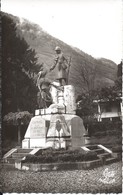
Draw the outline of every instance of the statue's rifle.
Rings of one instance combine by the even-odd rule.
[[[68,63],[68,67],[67,76],[67,85],[68,83],[69,74],[71,63],[71,55]]]

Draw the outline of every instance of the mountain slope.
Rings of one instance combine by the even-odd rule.
[[[32,23],[25,19],[21,19],[17,17],[13,16],[9,14],[9,17],[12,17],[13,21],[16,23],[17,27],[17,34],[24,38],[30,46],[31,47],[36,51],[38,58],[39,64],[44,63],[44,65],[48,71],[50,67],[53,63],[53,61],[55,53],[54,49],[57,45],[60,46],[66,58],[69,60],[71,56],[69,79],[69,84],[73,84],[75,86],[77,95],[82,93],[81,92],[84,90],[89,90],[109,85],[113,85],[116,78],[117,68],[116,64],[110,60],[104,59],[105,58],[97,59],[96,59],[80,50],[76,48],[72,47],[61,41],[48,34],[47,32],[43,31],[41,27],[40,27],[36,24]],[[47,76],[52,80],[54,80],[55,70],[54,71],[50,73],[49,72]]]

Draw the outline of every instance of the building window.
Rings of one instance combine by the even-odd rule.
[[[112,121],[121,121],[121,118],[119,117],[114,117],[113,116]]]
[[[102,118],[102,122],[106,122],[110,121],[110,118]]]

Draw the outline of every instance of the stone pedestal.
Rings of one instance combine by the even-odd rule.
[[[45,147],[46,140],[46,136],[47,130],[46,120],[44,119],[39,115],[40,116],[36,116],[32,118],[28,127],[26,133],[24,137],[25,138],[22,142],[22,148],[29,148],[27,147],[32,148],[41,147]]]
[[[48,130],[47,137],[47,141],[46,145],[52,147],[56,148],[59,147],[63,148],[62,147],[66,148],[69,147],[74,148],[78,148],[85,145],[85,142],[84,135],[86,131],[84,126],[83,124],[83,120],[79,117],[75,115],[63,114],[57,114],[52,116],[51,116],[49,129]],[[57,125],[57,121],[60,121],[61,128],[60,128],[59,133],[56,126]],[[59,144],[60,140],[62,144],[61,145]]]
[[[71,121],[71,135],[72,139],[71,140],[71,144],[72,148],[77,148],[85,145],[85,140],[84,135],[86,131],[84,126],[83,124],[83,120],[79,117],[75,116],[77,117],[73,117]]]
[[[76,104],[75,91],[74,87],[71,85],[68,85],[64,86],[64,103],[66,107],[66,113],[69,114],[75,114],[76,112]]]
[[[75,95],[75,91],[73,86],[69,85],[59,87],[59,85],[59,83],[52,83],[58,86],[58,88],[53,86],[51,88],[51,95],[53,99],[53,103],[49,108],[43,109],[39,109],[35,111],[35,117],[32,118],[28,127],[27,131],[25,135],[25,139],[22,142],[22,148],[37,148],[35,147],[42,148],[47,147],[49,146],[55,148],[69,148],[67,147],[77,148],[82,146],[85,145],[84,138],[85,130],[82,119],[79,117],[75,115],[76,108]]]
[[[56,115],[51,115],[50,124],[47,135],[47,146],[49,146],[55,148],[66,148],[67,146],[68,140],[70,140],[71,136],[70,130],[66,122],[65,117],[61,114],[54,114]]]
[[[33,117],[28,127],[27,131],[25,135],[25,138],[22,142],[22,148],[37,148],[35,147],[42,148],[46,147],[61,148],[69,148],[67,147],[77,148],[85,145],[85,141],[84,136],[85,132],[86,132],[81,118],[75,115],[65,114],[48,114],[50,115],[37,116]]]

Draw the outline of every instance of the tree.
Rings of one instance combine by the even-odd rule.
[[[119,65],[118,63],[117,77],[122,77],[122,60]]]
[[[117,79],[115,81],[115,87],[114,85],[115,89],[115,90],[117,90],[117,92],[121,97],[122,91],[122,60],[120,64],[118,64],[117,75]]]
[[[80,87],[82,91],[81,92],[84,93],[88,93],[93,90],[95,90],[95,82],[97,71],[97,64],[91,64],[93,63],[89,61],[87,62],[84,60],[74,66],[73,69],[74,74],[72,74],[70,79],[74,80],[74,84],[78,87],[76,87],[76,92],[78,88],[79,92],[78,93],[80,94]]]
[[[112,87],[103,87],[100,91],[99,95],[99,99],[108,100],[114,100],[117,96],[117,91],[116,91],[114,86],[110,86]]]
[[[97,106],[95,106],[94,100],[98,98],[98,91],[94,90],[93,90],[88,93],[82,93],[82,95],[79,95],[77,99],[77,115],[78,115],[83,118],[84,122],[84,123],[89,124],[90,122],[95,120],[95,117],[97,113]]]
[[[29,123],[32,117],[32,113],[31,115],[28,111],[24,111],[22,112],[17,112],[13,113],[11,112],[4,116],[4,120],[3,120],[6,124],[10,125],[10,124],[15,125],[19,128],[17,128],[18,130],[18,143],[20,146],[21,140],[21,125],[23,124],[25,125]]]
[[[114,104],[114,101],[118,103],[119,103],[121,95],[121,82],[120,80],[118,84],[118,79],[116,83],[114,86],[106,87],[104,87],[100,89],[93,90],[88,93],[87,92],[83,93],[82,94],[78,96],[77,101],[77,106],[78,104],[77,111],[77,115],[78,115],[83,118],[84,122],[88,124],[96,119],[97,114],[101,116],[102,113],[98,113],[97,105],[95,100],[103,101],[107,102],[107,106],[111,106],[111,104]]]
[[[120,63],[118,67],[117,76],[117,80],[116,78],[114,86],[104,87],[96,89],[91,88],[88,86],[92,86],[89,83],[88,71],[88,67],[86,71],[85,72],[85,68],[82,73],[82,74],[88,90],[87,90],[77,97],[77,115],[78,115],[83,118],[85,123],[90,123],[88,122],[94,121],[94,120],[97,115],[97,114],[101,116],[102,113],[98,113],[96,102],[95,100],[104,101],[106,101],[108,106],[109,106],[112,104],[114,104],[114,101],[118,103],[118,105],[120,100],[121,102],[120,96],[121,98],[122,90],[122,76],[121,78],[122,63]],[[93,79],[96,77],[92,77]],[[92,75],[94,76],[93,73]]]
[[[2,97],[3,105],[2,114],[4,115],[10,112],[10,111],[15,112],[19,109],[20,110],[29,110],[31,113],[34,109],[36,104],[36,99],[37,89],[34,82],[33,75],[34,77],[34,72],[38,72],[38,65],[35,51],[31,49],[24,39],[18,36],[17,33],[16,29],[16,25],[12,18],[8,15],[2,13]]]

